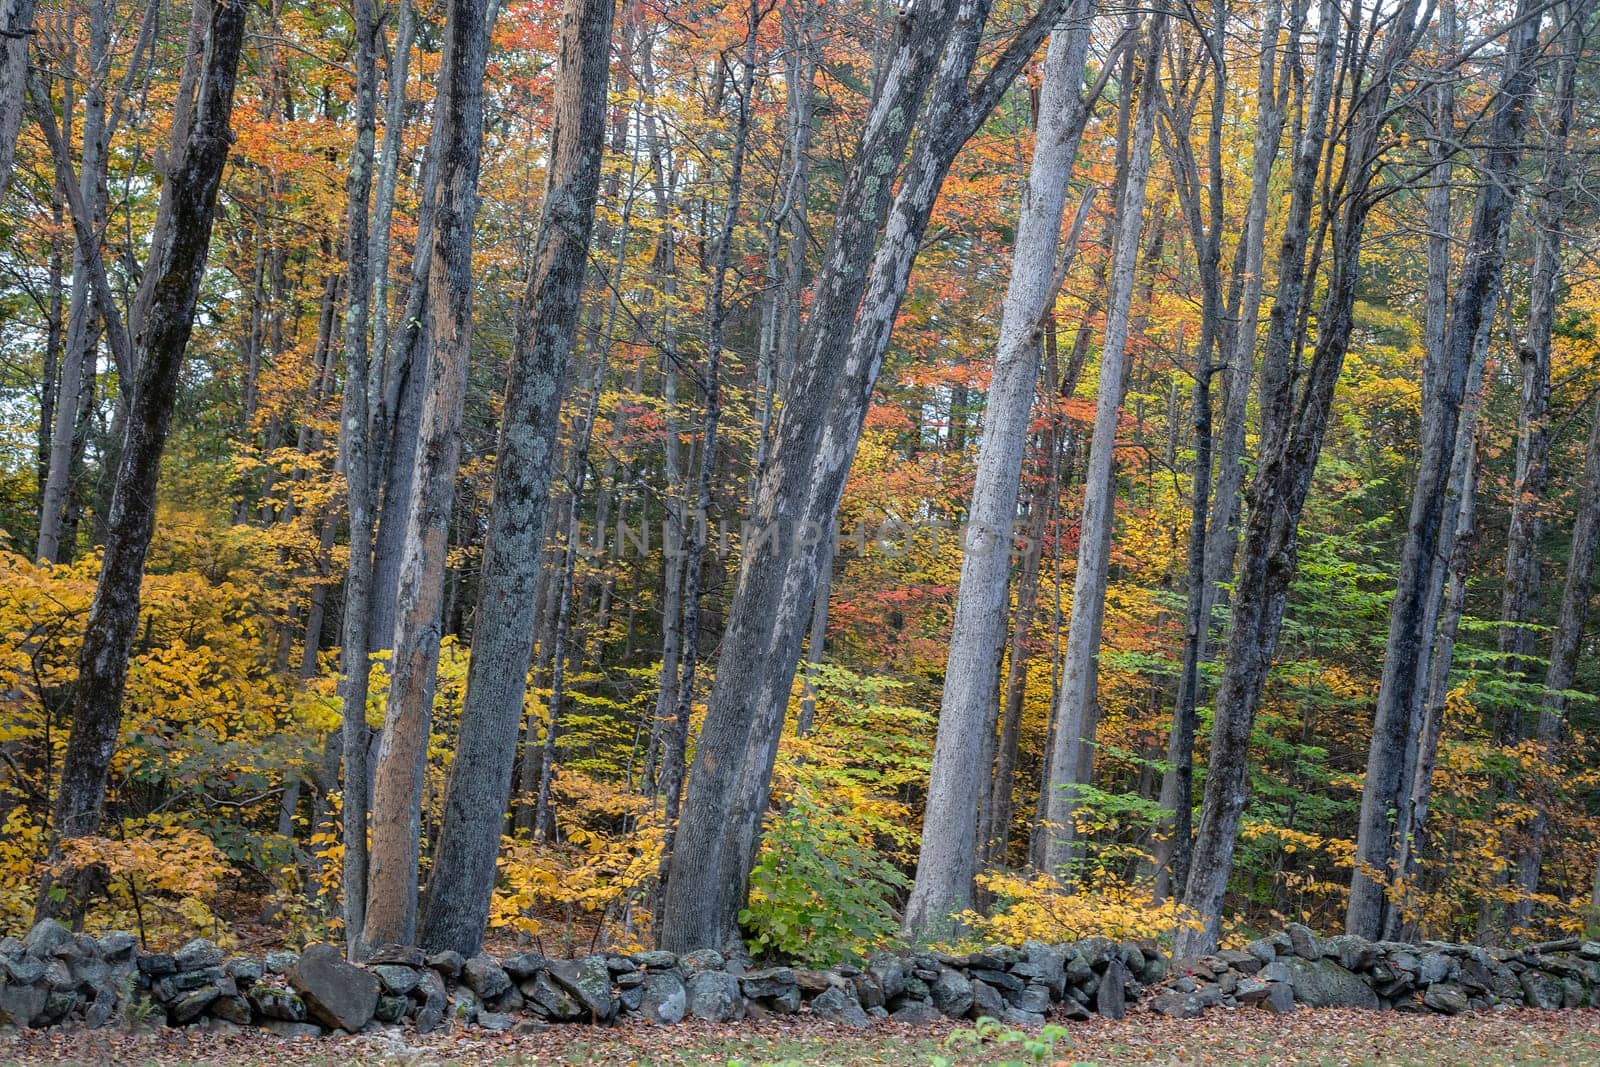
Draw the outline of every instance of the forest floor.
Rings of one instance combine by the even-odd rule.
[[[678,1067],[682,1065],[844,1065],[848,1067],[926,1067],[943,1064],[1155,1065],[1393,1065],[1397,1067],[1600,1066],[1600,1011],[1482,1013],[1456,1017],[1322,1010],[1288,1015],[1216,1012],[1199,1021],[1171,1021],[1143,1012],[1118,1022],[1099,1020],[1074,1025],[1046,1052],[1014,1040],[973,1042],[971,1028],[885,1026],[856,1032],[814,1020],[783,1019],[724,1026],[685,1024],[668,1028],[633,1026],[597,1031],[579,1025],[493,1038],[478,1030],[423,1037],[393,1032],[290,1043],[258,1033],[223,1036],[191,1030],[36,1032],[0,1036],[0,1064],[122,1064],[155,1067],[210,1063],[230,1067],[278,1067],[290,1063],[330,1067],[362,1067],[369,1064],[440,1065],[552,1064],[603,1067]]]

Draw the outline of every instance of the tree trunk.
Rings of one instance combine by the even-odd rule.
[[[466,696],[444,803],[444,818],[429,887],[421,940],[431,949],[476,953],[486,927],[532,648],[533,596],[563,383],[578,316],[601,166],[613,0],[569,0],[562,15],[549,168],[530,284],[523,301],[507,390]],[[577,549],[576,522],[569,534],[569,554]],[[572,560],[567,561],[569,596]]]
[[[900,19],[841,200],[800,349],[794,379],[751,513],[756,527],[769,535],[745,549],[674,850],[661,932],[662,946],[673,951],[719,946],[734,934],[769,797],[770,778],[821,562],[822,546],[832,525],[899,303],[934,201],[954,156],[1039,44],[1062,10],[1062,0],[1049,0],[1016,34],[975,89],[967,85],[988,11],[987,0],[932,0]],[[897,191],[890,178],[904,157],[915,126],[920,134]]]
[[[142,575],[154,524],[159,471],[210,242],[216,196],[232,136],[228,127],[247,11],[243,4],[217,3],[212,10],[205,63],[194,120],[166,183],[144,276],[151,295],[137,321],[138,375],[113,490],[103,562],[78,661],[79,676],[71,700],[72,728],[63,761],[55,815],[55,832],[64,838],[92,835],[99,829],[111,759],[116,748],[129,655],[138,624]]]
[[[386,943],[415,943],[420,835],[420,805],[439,645],[446,555],[472,331],[473,269],[471,259],[477,180],[481,162],[484,82],[490,25],[485,0],[451,0],[441,73],[444,97],[436,106],[437,181],[434,185],[427,293],[432,350],[429,356],[401,570],[388,702],[372,788],[370,861],[366,912],[355,953]]]
[[[29,62],[27,52],[35,4],[33,0],[5,0],[0,5],[0,198],[6,193],[12,171],[16,142],[22,127]]]
[[[1531,17],[1525,0],[1508,44],[1502,84],[1495,101],[1482,185],[1464,255],[1461,277],[1452,303],[1445,351],[1429,398],[1433,411],[1424,410],[1419,465],[1395,597],[1391,605],[1389,634],[1362,797],[1355,866],[1346,921],[1347,931],[1371,938],[1381,937],[1390,903],[1386,891],[1395,857],[1396,813],[1407,805],[1404,793],[1410,785],[1404,758],[1411,738],[1420,731],[1422,645],[1433,639],[1422,631],[1440,535],[1460,413],[1476,343],[1498,297],[1505,236],[1513,205],[1527,98],[1536,87],[1534,60],[1542,18]]]
[[[1127,340],[1155,121],[1160,59],[1165,37],[1166,15],[1158,11],[1151,19],[1143,64],[1135,90],[1139,95],[1125,184],[1118,204],[1094,427],[1084,477],[1084,495],[1074,584],[1056,713],[1058,725],[1049,759],[1049,797],[1046,803],[1045,869],[1056,872],[1069,865],[1076,853],[1074,811],[1078,798],[1072,787],[1092,781],[1094,735],[1098,718],[1097,665],[1114,517],[1116,432],[1130,361]]]
[[[1372,201],[1368,193],[1380,161],[1382,130],[1394,77],[1413,49],[1416,0],[1409,0],[1394,12],[1381,42],[1373,41],[1374,25],[1350,24],[1350,47],[1374,49],[1378,59],[1341,128],[1345,130],[1345,195],[1337,217],[1330,217],[1333,239],[1330,278],[1318,318],[1319,334],[1300,389],[1295,382],[1305,327],[1301,308],[1307,282],[1306,253],[1336,74],[1340,18],[1336,2],[1324,0],[1319,11],[1316,58],[1304,111],[1304,125],[1291,176],[1291,204],[1280,247],[1279,280],[1262,368],[1260,459],[1251,485],[1222,680],[1219,686],[1202,813],[1183,901],[1203,918],[1203,929],[1178,932],[1174,955],[1200,955],[1214,948],[1247,792],[1248,755],[1255,715],[1279,636],[1288,589],[1294,575],[1298,524],[1326,429],[1334,392],[1349,342],[1360,266],[1360,238]]]
[[[1065,199],[1090,102],[1080,92],[1092,21],[1091,0],[1073,0],[1046,51],[1032,161],[1020,211],[1009,286],[1004,303],[967,526],[915,880],[905,911],[904,930],[912,938],[945,933],[953,915],[970,906],[977,859],[976,817],[990,764],[973,758],[993,732],[1004,621],[1010,601],[1008,585],[1021,470],[1038,378],[1041,332],[1060,285],[1056,258]]]

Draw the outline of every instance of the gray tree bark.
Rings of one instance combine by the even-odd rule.
[[[366,915],[353,952],[363,956],[373,945],[415,943],[420,837],[420,802],[440,637],[446,553],[459,450],[459,436],[472,334],[472,241],[482,145],[483,89],[490,27],[486,0],[452,0],[447,19],[441,80],[445,95],[436,105],[437,180],[432,193],[431,245],[427,291],[432,350],[429,354],[399,586],[388,702],[372,787],[371,838]]]
[[[1390,903],[1385,887],[1393,874],[1397,812],[1403,810],[1409,785],[1405,756],[1412,739],[1420,730],[1422,644],[1432,644],[1432,633],[1422,634],[1444,515],[1444,503],[1462,406],[1477,338],[1497,299],[1504,254],[1504,237],[1516,195],[1516,178],[1527,99],[1536,88],[1535,58],[1541,22],[1523,2],[1508,42],[1504,73],[1495,101],[1481,186],[1449,320],[1444,359],[1433,369],[1438,376],[1429,397],[1432,411],[1424,410],[1419,465],[1395,597],[1391,605],[1389,634],[1362,797],[1356,856],[1346,920],[1347,931],[1371,938],[1381,937]]]
[[[977,861],[976,812],[991,766],[973,758],[993,731],[1004,620],[1010,605],[1008,585],[1022,462],[1036,390],[1042,329],[1059,287],[1056,259],[1066,195],[1089,106],[1081,91],[1093,11],[1090,0],[1073,0],[1045,52],[1032,162],[1020,209],[1010,282],[1003,307],[968,520],[916,873],[902,926],[911,938],[942,934],[954,914],[970,906]]]
[[[23,122],[29,62],[27,52],[28,37],[32,29],[34,0],[5,0],[0,5],[0,197],[4,196],[12,173],[15,147]]]
[[[602,160],[613,0],[568,0],[562,16],[549,166],[530,284],[524,297],[507,390],[466,696],[444,803],[444,818],[429,884],[421,941],[430,949],[477,952],[487,921],[532,648],[533,595],[566,365],[576,331]],[[577,549],[574,529],[569,550]]]
[[[1079,524],[1079,544],[1060,689],[1056,706],[1057,728],[1050,754],[1044,859],[1046,870],[1056,871],[1068,866],[1077,854],[1074,811],[1078,800],[1073,787],[1092,782],[1094,737],[1099,714],[1097,664],[1115,509],[1114,467],[1117,423],[1129,373],[1127,340],[1154,131],[1160,59],[1165,36],[1166,14],[1159,10],[1151,17],[1143,65],[1136,84],[1139,96],[1125,185],[1116,211],[1117,224],[1109,281],[1105,332],[1101,352],[1095,421],[1084,476],[1084,502]]]
[[[955,155],[1057,20],[1063,0],[1050,0],[1017,32],[976,87],[967,86],[989,7],[987,0],[933,0],[905,13],[896,27],[817,281],[792,384],[752,511],[755,525],[790,541],[782,546],[769,537],[748,548],[741,564],[705,724],[701,732],[673,855],[661,933],[662,946],[674,951],[721,945],[734,934],[769,797],[770,778],[822,556],[905,283],[940,186]],[[896,192],[892,180],[916,128],[917,142]]]

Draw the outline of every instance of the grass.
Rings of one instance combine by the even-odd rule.
[[[279,1067],[291,1063],[328,1067],[364,1067],[369,1064],[580,1065],[587,1067],[686,1067],[690,1065],[804,1065],[813,1067],[917,1067],[1043,1063],[1063,1067],[1118,1067],[1123,1064],[1324,1067],[1365,1064],[1399,1067],[1600,1067],[1600,1012],[1503,1012],[1455,1017],[1325,1010],[1277,1016],[1256,1012],[1214,1012],[1203,1020],[1176,1022],[1141,1013],[1117,1022],[1099,1020],[1067,1026],[1053,1042],[1029,1035],[942,1026],[929,1029],[889,1026],[855,1032],[806,1018],[756,1021],[721,1027],[695,1023],[672,1027],[627,1026],[604,1030],[570,1026],[517,1035],[488,1035],[478,1031],[422,1036],[390,1032],[289,1043],[259,1033],[218,1034],[195,1031],[28,1033],[0,1036],[0,1064],[125,1064],[140,1067],[215,1064],[225,1067]]]

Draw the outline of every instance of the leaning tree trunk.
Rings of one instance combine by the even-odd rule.
[[[783,546],[767,535],[743,556],[717,672],[675,843],[661,934],[663,947],[676,951],[718,946],[734,935],[769,798],[771,775],[821,562],[823,537],[804,537],[804,532],[831,529],[888,339],[928,217],[952,160],[1059,16],[1063,0],[1050,0],[1017,32],[977,87],[967,87],[988,10],[987,0],[931,0],[896,27],[819,276],[792,384],[752,511],[755,525],[773,535],[800,534]],[[897,190],[889,179],[904,157],[915,126],[918,140]]]
[[[1069,865],[1075,854],[1075,787],[1092,781],[1094,733],[1098,718],[1097,663],[1114,521],[1116,432],[1129,369],[1127,339],[1156,112],[1157,83],[1166,25],[1166,13],[1159,11],[1152,18],[1144,62],[1137,84],[1139,99],[1126,181],[1116,212],[1117,223],[1110,278],[1094,427],[1084,477],[1084,495],[1075,578],[1056,714],[1059,723],[1050,754],[1044,854],[1045,868],[1054,872]]]
[[[371,319],[369,225],[376,115],[376,37],[379,30],[371,0],[354,0],[356,137],[350,161],[345,242],[347,255],[344,378],[339,444],[346,485],[349,543],[340,661],[343,718],[339,742],[343,757],[342,785],[344,929],[352,935],[363,928],[367,870],[368,748],[371,735],[365,718],[371,668],[368,654],[376,480],[373,476],[371,432],[372,428],[368,326]],[[379,318],[386,312],[380,303]]]
[[[434,186],[427,294],[432,350],[429,355],[401,569],[388,702],[372,788],[370,865],[365,921],[353,950],[360,955],[375,945],[415,943],[420,835],[420,805],[440,636],[446,554],[472,331],[472,239],[482,144],[484,82],[490,25],[486,0],[455,0],[450,4],[441,77],[445,96],[436,106],[437,177]],[[390,500],[386,512],[402,503]]]
[[[65,838],[93,835],[99,830],[110,764],[116,748],[129,655],[138,625],[143,569],[154,526],[159,472],[208,253],[217,193],[232,137],[229,127],[237,69],[244,36],[246,6],[219,2],[212,9],[207,53],[193,121],[167,181],[163,205],[154,227],[145,278],[150,295],[137,322],[138,373],[112,494],[102,567],[86,627],[71,704],[72,729],[63,760],[55,814],[55,833]]]
[[[23,120],[25,93],[29,64],[27,50],[35,4],[33,0],[5,0],[0,5],[0,197],[4,196],[12,173],[15,148]]]
[[[1056,256],[1066,195],[1089,105],[1080,92],[1092,21],[1091,0],[1073,0],[1066,15],[1068,26],[1053,33],[1045,58],[1032,162],[1020,212],[1009,287],[1003,309],[965,538],[937,735],[932,760],[916,874],[902,925],[909,937],[942,933],[954,914],[970,907],[978,844],[975,819],[990,765],[973,757],[993,731],[1003,630],[997,625],[1009,608],[1008,582],[1022,462],[1036,390],[1042,328],[1059,287]]]
[[[1219,684],[1204,800],[1183,902],[1202,917],[1203,928],[1178,932],[1175,955],[1200,955],[1214,948],[1248,789],[1248,756],[1255,715],[1275,651],[1295,566],[1298,524],[1324,437],[1335,389],[1353,328],[1352,312],[1359,278],[1361,236],[1372,202],[1368,192],[1377,172],[1389,95],[1396,73],[1413,48],[1417,0],[1409,0],[1393,13],[1370,81],[1362,87],[1342,129],[1347,130],[1345,198],[1333,228],[1331,273],[1318,318],[1320,332],[1299,390],[1294,377],[1304,336],[1301,304],[1307,282],[1306,253],[1338,62],[1339,13],[1336,0],[1324,0],[1319,11],[1316,57],[1291,177],[1291,203],[1280,250],[1279,280],[1262,368],[1260,459],[1251,485],[1222,680]],[[1375,27],[1369,22],[1363,42],[1359,23],[1350,25],[1351,47],[1372,46]]]
[[[428,891],[421,941],[433,951],[477,952],[486,926],[532,650],[534,596],[563,382],[576,329],[601,166],[613,0],[568,0],[561,24],[550,162],[530,284],[524,297],[506,397],[467,688],[444,805],[444,817]]]
[[[1389,634],[1362,797],[1356,856],[1346,920],[1347,931],[1371,938],[1381,937],[1390,903],[1386,890],[1394,861],[1397,813],[1405,806],[1407,748],[1420,725],[1423,643],[1431,644],[1432,635],[1422,633],[1444,514],[1444,505],[1460,415],[1476,340],[1497,299],[1504,256],[1504,235],[1513,207],[1527,98],[1536,87],[1535,52],[1542,18],[1529,16],[1528,0],[1523,0],[1507,51],[1502,84],[1496,97],[1482,184],[1451,309],[1444,353],[1429,397],[1433,411],[1425,410],[1418,471],[1395,597],[1391,605]]]

